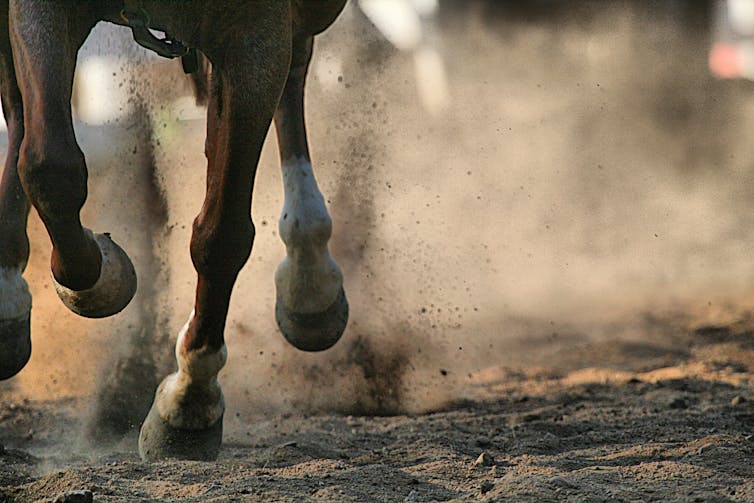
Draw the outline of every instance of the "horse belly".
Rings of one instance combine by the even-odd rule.
[[[297,17],[300,21],[301,30],[310,35],[315,35],[323,31],[332,24],[343,9],[347,0],[330,0],[326,1],[316,0],[293,0],[294,9],[297,9]]]

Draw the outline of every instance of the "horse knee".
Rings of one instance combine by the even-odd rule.
[[[45,220],[55,218],[77,215],[87,198],[87,175],[84,156],[80,149],[76,146],[64,148],[54,148],[50,145],[36,145],[25,141],[21,148],[18,165],[19,176],[25,191]]]

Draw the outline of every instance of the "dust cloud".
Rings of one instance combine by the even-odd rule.
[[[751,254],[754,229],[749,223],[754,199],[754,144],[747,138],[754,125],[753,85],[712,79],[706,69],[710,22],[702,11],[679,15],[631,2],[566,2],[567,7],[522,9],[511,2],[445,2],[438,29],[452,100],[449,111],[437,118],[422,110],[417,94],[411,56],[392,49],[352,5],[317,42],[307,93],[308,129],[317,176],[334,218],[333,254],[344,270],[352,318],[343,341],[325,354],[304,354],[288,346],[275,328],[273,272],[285,253],[276,231],[283,196],[274,135],[267,141],[257,176],[252,211],[257,230],[254,251],[236,286],[226,331],[230,359],[221,376],[227,402],[226,429],[230,437],[242,434],[257,415],[293,413],[396,414],[433,410],[465,398],[467,376],[490,366],[568,365],[558,359],[557,344],[648,342],[678,317],[701,324],[734,321],[753,306]],[[140,274],[139,298],[120,316],[104,321],[79,320],[58,305],[48,279],[49,241],[32,218],[33,256],[27,273],[34,296],[34,353],[29,367],[11,385],[17,394],[36,397],[91,396],[94,420],[125,405],[136,410],[150,403],[155,383],[171,369],[174,337],[191,312],[195,278],[188,251],[190,223],[202,204],[204,176],[203,123],[186,101],[179,68],[146,72],[157,63],[138,49],[128,49],[141,63],[119,64],[108,85],[136,92],[149,111],[136,107],[123,119],[104,119],[104,125],[77,126],[92,172],[85,224],[108,232],[130,252]],[[91,52],[105,52],[115,36],[110,28]],[[136,71],[170,75],[166,82],[133,76]],[[113,375],[129,375],[128,386],[111,386]],[[153,137],[144,139],[145,119]],[[145,203],[163,198],[157,209]]]

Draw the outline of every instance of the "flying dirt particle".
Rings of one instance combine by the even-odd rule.
[[[731,400],[731,405],[736,406],[740,405],[746,402],[747,401],[745,397],[738,395]]]

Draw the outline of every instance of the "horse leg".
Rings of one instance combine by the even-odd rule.
[[[313,36],[296,36],[293,42],[292,64],[282,97],[275,115],[275,123],[281,160],[285,201],[279,224],[279,234],[286,246],[287,254],[275,273],[277,295],[276,304],[276,320],[281,331],[290,343],[301,350],[316,351],[328,349],[339,340],[345,329],[348,319],[348,305],[343,287],[342,272],[329,253],[327,244],[332,232],[332,222],[314,176],[307,143],[304,115],[304,88],[307,71],[312,52]]]
[[[25,192],[40,215],[53,244],[51,267],[56,290],[66,305],[80,315],[91,317],[105,317],[120,311],[129,303],[136,289],[136,279],[132,264],[124,251],[105,234],[95,234],[81,226],[79,212],[87,197],[87,173],[84,156],[76,142],[71,115],[70,99],[77,51],[98,19],[87,3],[73,10],[64,2],[41,0],[33,2],[13,0],[10,6],[10,30],[18,81],[23,99],[25,133],[18,162],[20,180]]]
[[[26,228],[30,205],[21,185],[17,168],[19,151],[24,132],[22,101],[16,78],[8,28],[8,2],[0,2],[0,96],[8,133],[8,148],[0,185],[0,380],[8,379],[20,371],[28,361],[31,353],[30,324],[31,298],[28,286],[22,275],[28,261],[29,245]]]
[[[236,31],[224,34],[229,46],[203,48],[213,65],[213,70],[208,111],[208,134],[205,148],[208,162],[205,202],[194,222],[190,250],[198,278],[194,310],[176,343],[177,372],[165,378],[158,388],[152,408],[142,427],[139,440],[139,452],[144,460],[171,458],[211,460],[216,458],[221,443],[224,402],[217,375],[225,363],[227,353],[223,335],[232,289],[238,273],[249,257],[255,233],[250,213],[253,182],[262,146],[284,84],[290,61],[290,18],[287,2],[270,2]]]

